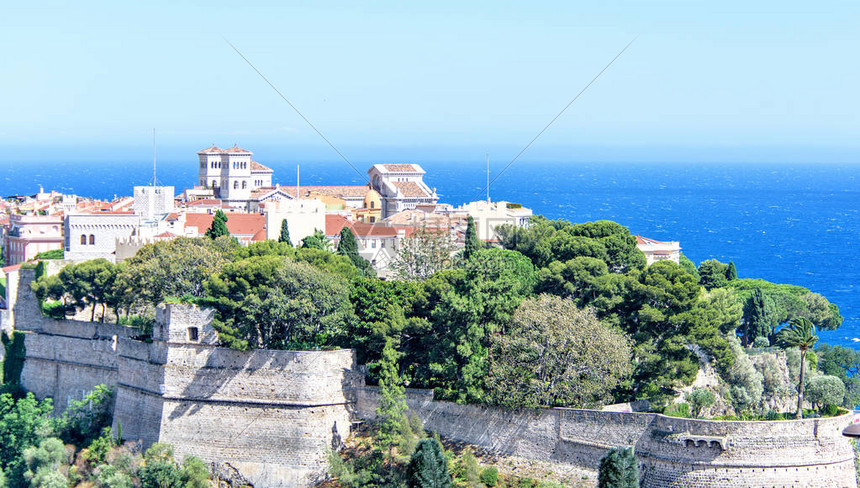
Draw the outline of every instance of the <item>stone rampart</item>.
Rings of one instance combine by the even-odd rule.
[[[610,447],[633,446],[640,464],[641,487],[646,488],[669,487],[717,488],[728,487],[856,487],[853,448],[840,431],[850,423],[850,416],[792,421],[717,421],[675,418],[656,414],[569,409],[529,409],[509,411],[494,407],[463,405],[434,400],[431,391],[408,390],[407,405],[424,423],[425,428],[451,439],[472,444],[502,455],[568,464],[596,471],[600,459]],[[374,419],[379,395],[374,387],[355,388],[356,415],[364,420]]]

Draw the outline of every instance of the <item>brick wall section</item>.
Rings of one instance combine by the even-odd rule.
[[[852,447],[840,431],[851,422],[848,416],[797,421],[759,422],[741,422],[680,419],[655,414],[612,412],[572,409],[545,409],[506,411],[499,408],[457,404],[432,400],[432,391],[408,390],[407,397],[408,408],[421,418],[426,428],[448,438],[469,443],[505,455],[574,465],[581,468],[596,470],[600,459],[611,446],[634,446],[639,462],[643,488],[671,487],[698,488],[749,487],[856,487]],[[355,415],[363,419],[374,419],[378,396],[377,389],[366,387],[353,390],[356,400]]]

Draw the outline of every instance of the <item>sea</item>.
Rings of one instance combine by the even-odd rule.
[[[860,164],[692,163],[604,163],[519,161],[503,171],[505,164],[491,164],[490,199],[520,203],[547,217],[582,222],[603,219],[619,222],[636,234],[663,241],[680,241],[683,253],[696,263],[712,258],[735,263],[739,277],[802,285],[836,303],[845,319],[839,330],[820,332],[822,342],[860,349],[860,253],[850,246],[860,246]],[[33,194],[40,188],[103,199],[132,194],[132,186],[148,184],[152,179],[151,159],[118,163],[57,162],[0,163],[0,195]],[[486,198],[486,167],[484,161],[462,162],[420,162],[427,173],[424,181],[436,189],[442,203],[460,204]],[[326,162],[301,162],[301,184],[362,185],[370,164],[353,165],[334,160]],[[183,161],[159,161],[157,177],[159,184],[176,186],[177,192],[196,183],[197,160],[193,157]],[[275,181],[282,185],[295,185],[296,161],[266,161],[274,171]]]

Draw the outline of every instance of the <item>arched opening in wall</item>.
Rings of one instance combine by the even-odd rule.
[[[92,233],[89,237],[89,243],[90,245],[94,245],[95,243],[95,237]]]
[[[233,187],[234,189],[238,189],[238,181],[234,181]]]
[[[242,184],[242,189],[246,189],[247,187],[247,181],[243,181]]]
[[[82,245],[86,245],[87,241],[87,239],[86,235],[82,234],[80,237],[80,244]]]

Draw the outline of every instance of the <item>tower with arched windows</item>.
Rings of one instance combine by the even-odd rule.
[[[227,149],[222,149],[214,145],[198,152],[199,163],[198,176],[198,185],[212,189],[216,197],[238,206],[246,206],[251,197],[251,192],[262,187],[270,187],[272,183],[272,170],[261,164],[252,160],[253,153],[236,145]]]

